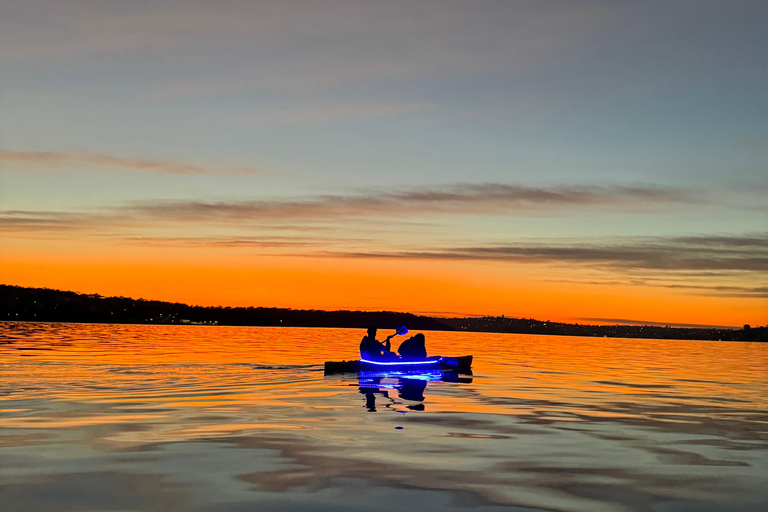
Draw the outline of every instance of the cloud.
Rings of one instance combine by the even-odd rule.
[[[768,298],[768,286],[757,286],[753,287],[743,286],[715,285],[710,286],[704,285],[696,285],[662,284],[661,286],[666,288],[699,291],[714,293],[721,296],[740,297]]]
[[[93,216],[79,213],[48,211],[24,211],[8,210],[0,212],[0,232],[16,232],[53,231],[77,229],[92,225],[95,220]]]
[[[192,201],[144,201],[118,208],[131,215],[176,221],[213,222],[227,222],[251,220],[271,220],[304,219],[311,222],[339,218],[401,217],[415,215],[496,215],[534,212],[540,215],[558,215],[565,211],[597,210],[606,209],[617,211],[653,211],[662,206],[707,203],[706,199],[692,191],[678,188],[645,186],[571,187],[530,187],[491,183],[481,184],[460,184],[437,188],[406,191],[384,191],[343,195],[323,195],[304,198],[214,202]]]
[[[310,242],[292,237],[254,237],[232,236],[186,237],[162,237],[138,236],[136,237],[123,237],[122,240],[128,242],[141,245],[186,247],[195,248],[199,247],[250,248],[254,247],[259,248],[292,247],[310,245]]]
[[[183,174],[235,173],[240,174],[257,174],[263,172],[252,168],[224,167],[205,167],[188,163],[170,160],[160,160],[138,159],[118,157],[94,152],[52,152],[18,151],[4,150],[0,149],[0,163],[7,164],[17,164],[2,168],[13,170],[18,166],[27,167],[40,167],[49,168],[54,167],[77,168],[78,170],[98,168],[119,168],[162,173]]]
[[[289,256],[360,259],[429,260],[491,262],[547,266],[545,280],[566,281],[575,278],[582,285],[644,286],[724,297],[768,298],[768,233],[757,232],[734,235],[704,235],[570,239],[524,239],[509,243],[468,242],[464,245],[437,245],[435,226],[422,226],[414,233],[408,221],[430,215],[510,215],[542,210],[552,215],[567,215],[587,209],[608,208],[628,210],[680,203],[696,203],[698,196],[681,190],[640,187],[537,188],[484,184],[446,187],[438,190],[390,191],[344,195],[327,195],[298,199],[220,202],[142,202],[84,212],[0,210],[0,230],[9,238],[34,238],[58,233],[65,237],[75,229],[79,235],[110,239],[116,242],[160,247],[238,249]],[[399,249],[382,249],[394,241]],[[322,233],[318,236],[307,236],[307,231]],[[560,269],[568,271],[559,280]],[[167,236],[170,227],[174,236]],[[462,232],[456,235],[473,236]]]
[[[397,258],[521,262],[532,263],[579,264],[624,271],[641,270],[645,271],[724,272],[744,272],[768,275],[768,233],[745,236],[660,237],[653,238],[627,239],[616,242],[593,243],[576,241],[571,243],[556,242],[540,243],[533,242],[508,245],[461,247],[441,249],[392,252],[373,252],[332,254],[336,256],[364,258]],[[759,287],[750,290],[760,293],[765,289]]]
[[[347,194],[321,195],[296,198],[218,201],[140,201],[76,212],[0,210],[0,232],[52,232],[75,229],[98,234],[119,234],[131,229],[141,235],[148,235],[150,230],[171,227],[176,230],[189,227],[199,230],[203,225],[213,229],[257,230],[314,231],[342,232],[345,239],[356,229],[369,235],[377,233],[378,237],[416,230],[420,233],[446,229],[438,223],[448,217],[480,215],[489,216],[547,216],[556,217],[581,212],[607,211],[628,213],[653,211],[709,202],[705,197],[690,190],[647,186],[531,187],[502,184],[455,184],[436,188],[360,191]],[[513,256],[509,250],[475,248],[449,253],[430,253],[434,258],[497,259]],[[56,159],[55,155],[44,154],[41,159]],[[594,259],[594,251],[583,255],[587,259]],[[521,248],[515,256],[521,260],[524,256]],[[33,158],[25,153],[21,158]],[[417,257],[426,257],[426,252]]]
[[[134,236],[130,237],[120,237],[120,240],[134,244],[166,247],[170,246],[192,248],[208,247],[215,248],[255,248],[260,249],[283,248],[300,248],[304,249],[310,247],[318,248],[336,244],[340,242],[370,242],[370,240],[351,239],[347,238],[341,240],[323,237],[285,236],[196,236],[174,237],[152,236]]]

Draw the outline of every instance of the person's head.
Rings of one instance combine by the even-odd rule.
[[[418,345],[423,346],[425,345],[425,338],[424,334],[420,333],[416,334],[412,338]]]
[[[375,337],[377,333],[377,327],[373,326],[369,326],[367,330],[367,332],[368,336],[372,337],[376,338]]]

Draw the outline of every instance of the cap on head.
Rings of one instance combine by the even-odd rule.
[[[375,334],[377,331],[377,327],[375,326],[369,326],[367,330],[367,331],[370,335],[371,333]]]

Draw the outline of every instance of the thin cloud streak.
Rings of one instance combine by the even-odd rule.
[[[715,293],[720,296],[748,298],[768,298],[768,286],[746,287],[742,286],[714,285],[716,286],[696,285],[679,285],[669,284],[661,286],[671,289],[678,289],[696,291],[702,291],[711,294]]]
[[[93,216],[85,214],[65,212],[47,211],[26,211],[8,210],[6,211],[0,211],[0,232],[21,232],[26,233],[38,231],[51,231],[81,229],[94,224],[94,220]]]
[[[215,174],[219,173],[242,174],[264,174],[260,170],[252,168],[226,167],[205,167],[177,161],[123,158],[94,152],[45,152],[0,150],[0,164],[14,164],[26,168],[32,167],[55,168],[77,168],[78,170],[98,168],[119,168],[143,171],[186,175],[195,174]],[[4,166],[3,170],[16,170],[16,165]]]
[[[300,248],[304,249],[312,247],[317,248],[341,243],[360,242],[370,242],[370,240],[350,239],[335,239],[316,237],[286,236],[198,236],[176,237],[148,236],[136,236],[132,237],[120,237],[119,240],[134,244],[151,246],[168,247],[207,248]]]
[[[251,230],[280,229],[299,231],[344,229],[346,233],[357,223],[365,223],[365,232],[388,230],[396,223],[400,229],[418,227],[437,229],[429,222],[440,218],[471,215],[502,216],[543,216],[556,217],[579,212],[606,211],[628,213],[641,213],[710,203],[706,196],[691,190],[677,188],[642,186],[591,186],[531,187],[503,184],[486,183],[482,184],[457,184],[428,189],[363,191],[347,194],[310,196],[305,198],[267,199],[211,202],[199,201],[139,201],[81,212],[31,211],[12,210],[0,211],[0,231],[18,231],[41,232],[65,229],[99,229],[101,233],[118,232],[127,228],[153,229],[171,226],[175,228],[190,224]],[[475,254],[463,254],[467,258],[480,258],[477,250]]]
[[[512,245],[481,247],[464,247],[418,251],[342,253],[328,254],[334,256],[360,258],[390,258],[516,262],[568,264],[581,264],[630,271],[636,269],[659,271],[709,272],[714,271],[755,273],[768,275],[768,234],[750,236],[688,237],[651,238],[625,242],[597,244],[591,243],[524,243]]]
[[[167,220],[228,222],[245,220],[304,219],[311,221],[342,217],[399,217],[417,214],[422,215],[436,214],[445,215],[469,214],[488,215],[534,212],[541,214],[558,214],[564,211],[605,209],[634,212],[654,211],[660,205],[679,205],[708,203],[706,199],[690,190],[667,187],[633,186],[554,187],[544,188],[489,183],[485,184],[460,184],[434,189],[424,189],[412,191],[387,191],[346,195],[324,195],[298,199],[213,202],[193,201],[147,201],[139,202],[117,209],[129,214]]]
[[[581,285],[612,286],[640,286],[657,288],[676,289],[695,292],[701,292],[701,295],[716,295],[722,297],[747,298],[768,298],[768,286],[745,286],[721,284],[676,284],[680,281],[686,280],[686,272],[676,272],[674,276],[651,277],[618,279],[614,275],[612,279],[596,280],[554,279],[545,279],[546,282],[562,284],[567,283]],[[720,273],[715,276],[709,275],[712,273],[689,273],[687,280],[694,282],[702,282],[706,283],[705,278],[733,278],[733,273]]]

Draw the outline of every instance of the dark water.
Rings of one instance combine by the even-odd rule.
[[[76,511],[339,511],[445,510],[464,511],[519,510],[597,511],[768,511],[768,344],[633,340],[426,332],[429,353],[476,355],[472,382],[413,381],[394,378],[360,382],[357,375],[323,377],[322,361],[354,357],[362,332],[356,330],[0,323],[0,508],[3,512]]]

